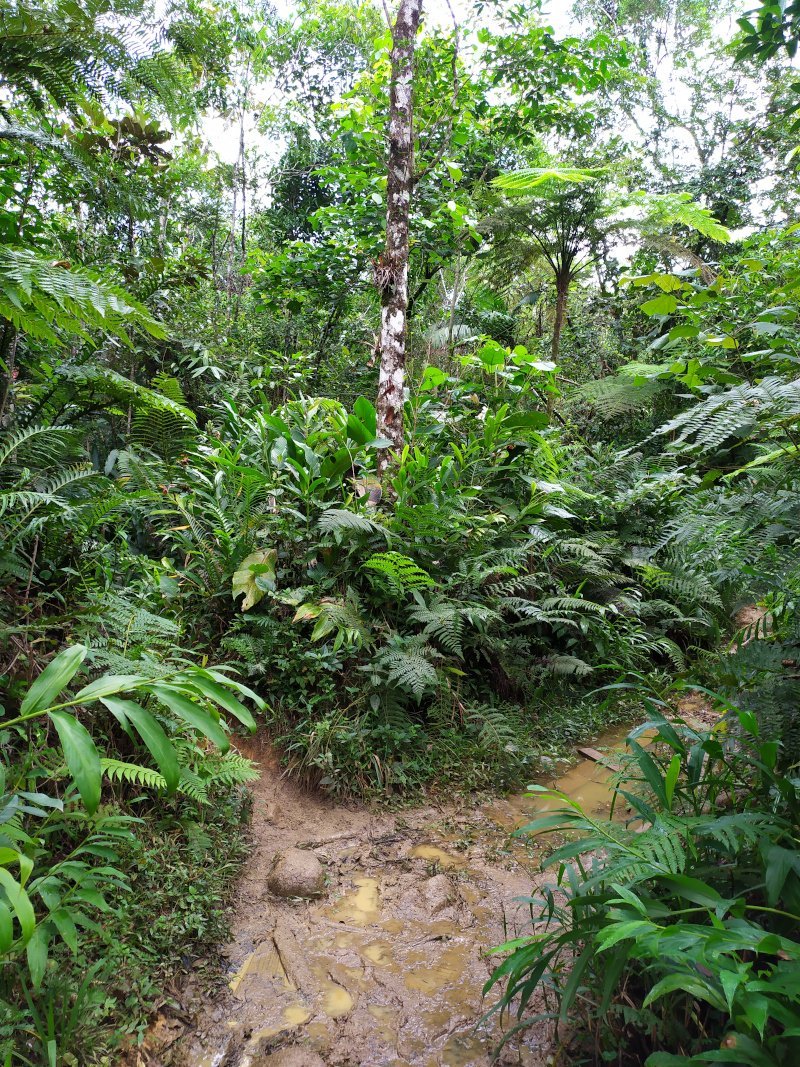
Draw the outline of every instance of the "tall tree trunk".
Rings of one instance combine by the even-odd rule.
[[[560,351],[560,341],[566,314],[570,281],[570,274],[557,274],[556,279],[556,305],[551,348],[551,357],[554,362],[558,362]]]
[[[561,336],[566,317],[569,288],[571,281],[571,272],[566,270],[556,273],[556,304],[551,347],[551,360],[557,364],[559,360]],[[552,416],[554,408],[555,396],[553,392],[547,392],[547,416]]]
[[[401,0],[392,34],[391,77],[388,137],[388,164],[385,250],[375,265],[375,282],[381,294],[380,369],[377,402],[377,433],[391,442],[391,452],[398,453],[403,446],[403,408],[408,300],[409,222],[413,180],[413,119],[412,100],[415,41],[420,22],[423,0]],[[380,453],[379,470],[382,474],[390,460],[390,449]]]

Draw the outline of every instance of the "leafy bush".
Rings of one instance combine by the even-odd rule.
[[[530,901],[534,932],[496,949],[510,954],[487,983],[487,992],[500,982],[505,986],[498,1008],[515,1011],[522,1027],[533,1020],[527,1014],[535,988],[541,988],[558,1022],[580,1022],[586,1041],[573,1034],[574,1052],[589,1061],[668,1067],[691,1063],[793,1064],[800,1050],[797,975],[800,947],[796,934],[800,900],[800,871],[796,850],[800,804],[797,780],[778,769],[779,742],[762,735],[753,713],[723,704],[728,713],[712,731],[699,731],[672,715],[668,702],[651,692],[644,700],[650,719],[629,735],[630,755],[615,787],[615,806],[631,811],[627,818],[596,818],[567,796],[540,788],[536,792],[557,805],[518,833],[564,833],[564,841],[544,863],[558,872],[555,884],[544,886]]]
[[[199,808],[193,801],[177,798],[139,807],[140,818],[132,821],[124,806],[108,805],[103,825],[122,829],[111,841],[122,880],[121,891],[114,892],[96,923],[85,917],[74,953],[67,944],[54,943],[40,986],[34,989],[20,968],[6,965],[0,987],[0,1055],[22,1063],[61,1063],[116,1062],[127,1046],[138,1043],[146,1032],[153,1012],[163,1006],[165,988],[174,981],[176,969],[184,969],[228,936],[227,913],[231,891],[248,849],[245,825],[249,810],[248,796],[243,789],[217,786],[211,803]],[[48,840],[55,835],[63,842],[81,841],[80,810],[71,808],[68,819],[49,826]],[[92,905],[84,903],[84,910],[91,913]]]

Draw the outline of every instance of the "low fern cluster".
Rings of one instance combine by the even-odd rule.
[[[504,988],[496,1010],[514,1011],[521,1027],[541,1017],[531,1011],[534,987],[544,991],[545,1011],[560,1023],[581,1021],[563,1051],[590,1061],[662,1067],[723,1062],[789,1066],[800,1053],[795,974],[800,960],[797,932],[800,880],[795,850],[799,810],[796,780],[776,769],[777,743],[762,736],[754,714],[734,708],[719,729],[703,732],[665,715],[671,711],[663,699],[646,690],[642,696],[652,716],[628,738],[631,754],[616,784],[614,819],[597,817],[563,794],[548,795],[550,811],[518,832],[523,835],[568,831],[566,842],[552,852],[545,865],[558,872],[556,881],[535,892],[530,903],[534,931],[495,950],[507,954],[485,989]],[[647,729],[656,735],[645,748],[639,739]]]
[[[712,638],[722,606],[716,592],[680,558],[632,553],[620,535],[618,517],[596,509],[597,494],[588,483],[561,482],[569,457],[557,455],[505,406],[489,426],[442,438],[440,422],[421,422],[419,444],[405,455],[384,487],[391,504],[385,508],[363,491],[375,455],[370,443],[352,439],[351,417],[344,409],[314,399],[289,403],[276,414],[246,421],[229,409],[219,437],[192,454],[184,472],[169,471],[173,483],[160,530],[170,550],[182,598],[229,632],[222,642],[252,679],[272,688],[282,733],[290,723],[286,756],[297,770],[316,771],[334,788],[364,780],[380,787],[392,778],[387,769],[410,761],[409,737],[436,735],[438,708],[462,709],[456,719],[479,749],[532,754],[524,713],[471,733],[479,707],[523,707],[553,684],[576,688],[610,670],[642,668],[653,662],[681,670],[687,645]],[[654,477],[651,492],[639,492],[648,507],[657,492],[667,512],[678,482]],[[163,496],[134,474],[137,489],[160,505]],[[374,738],[375,748],[365,751],[346,738]],[[363,397],[356,406],[366,424],[373,418]],[[356,760],[365,777],[348,775],[347,760]],[[305,684],[308,670],[317,671],[317,686]],[[323,677],[330,697],[318,700]],[[400,714],[406,726],[388,726]],[[233,597],[221,595],[227,582]]]

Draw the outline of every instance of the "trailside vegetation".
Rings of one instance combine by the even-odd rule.
[[[246,850],[247,782],[258,775],[238,739],[262,729],[290,773],[333,795],[408,799],[424,790],[523,789],[543,764],[614,717],[636,719],[612,820],[598,819],[569,802],[521,832],[562,833],[548,862],[555,879],[532,898],[532,932],[504,946],[486,1001],[522,1027],[543,1010],[561,1026],[556,1062],[662,1067],[721,1062],[789,1067],[798,1057],[800,661],[800,391],[797,4],[581,0],[553,27],[536,4],[479,3],[443,14],[407,0],[388,10],[361,0],[299,0],[285,12],[264,4],[82,0],[3,0],[0,20],[0,1060],[30,1067],[119,1062],[139,1041],[171,975],[225,937],[225,903]],[[679,695],[699,686],[720,720],[707,731],[685,719]]]

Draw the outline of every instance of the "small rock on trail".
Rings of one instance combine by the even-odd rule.
[[[272,866],[267,878],[267,886],[275,896],[308,898],[321,896],[324,890],[324,869],[318,858],[310,851],[292,847],[276,853]]]
[[[436,915],[453,903],[454,896],[452,883],[446,874],[438,874],[428,879],[423,886],[423,894],[427,908],[431,915]]]
[[[279,1050],[271,1054],[253,1061],[252,1067],[326,1067],[324,1061],[318,1054],[307,1048],[295,1046]]]

